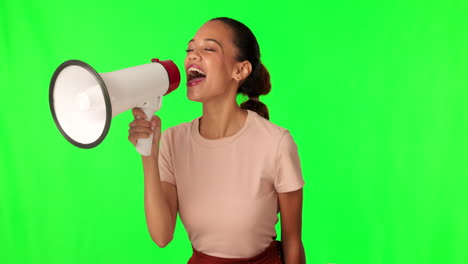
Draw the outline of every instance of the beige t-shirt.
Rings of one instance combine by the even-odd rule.
[[[275,225],[278,221],[278,193],[288,192],[300,189],[304,184],[296,145],[288,130],[274,124],[260,116],[255,112],[249,110],[245,124],[235,135],[211,141],[201,136],[199,132],[199,117],[192,121],[169,128],[162,133],[159,163],[161,180],[177,185],[180,217],[188,233],[189,239],[195,249],[209,255],[226,258],[247,258],[257,255],[267,248],[276,235]]]

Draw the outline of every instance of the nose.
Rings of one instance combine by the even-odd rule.
[[[195,49],[193,50],[192,51],[188,53],[186,57],[187,61],[191,61],[198,60],[200,59],[200,55]]]

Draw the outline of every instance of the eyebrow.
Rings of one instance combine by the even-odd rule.
[[[221,43],[214,39],[213,39],[208,38],[203,40],[207,41],[211,41],[216,43],[217,44],[223,49],[223,45],[222,47]],[[188,43],[195,41],[195,39],[191,39]]]

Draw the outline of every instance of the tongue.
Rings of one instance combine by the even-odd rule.
[[[204,77],[198,77],[191,79],[190,82],[196,81],[200,81],[206,78]]]

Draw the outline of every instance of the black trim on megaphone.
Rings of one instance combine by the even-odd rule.
[[[68,60],[61,64],[55,71],[52,77],[50,85],[49,94],[49,101],[50,107],[54,121],[62,135],[66,138],[69,142],[78,147],[87,149],[95,147],[101,143],[107,135],[109,130],[112,118],[112,108],[109,94],[106,86],[100,75],[88,64],[82,61],[78,60]],[[88,144],[84,144],[76,141],[66,134],[57,119],[54,107],[54,98],[53,98],[55,82],[61,71],[67,67],[72,65],[79,66],[85,69],[94,76],[99,84],[105,100],[106,108],[106,120],[104,128],[101,135],[97,140],[93,142]]]

